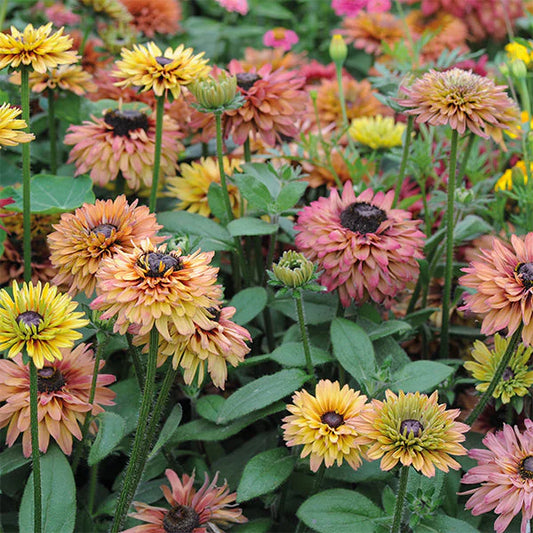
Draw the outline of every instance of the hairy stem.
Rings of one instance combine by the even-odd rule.
[[[156,125],[155,140],[154,155],[153,174],[151,191],[149,203],[150,212],[155,212],[156,208],[158,187],[160,170],[161,153],[162,143],[163,121],[164,112],[165,94],[157,97],[156,114]]]
[[[392,526],[391,527],[391,533],[399,533],[401,525],[404,508],[404,502],[407,488],[407,484],[409,471],[409,466],[401,466],[400,473],[399,486],[396,500]]]
[[[42,500],[41,477],[40,460],[39,441],[38,418],[38,384],[37,369],[31,357],[29,362],[30,376],[30,410],[31,432],[31,442],[33,478],[34,514],[34,533],[41,533],[42,529]]]
[[[31,198],[30,193],[31,181],[30,158],[30,143],[22,143],[22,166],[23,188],[23,243],[24,275],[24,282],[31,282]],[[29,75],[29,69],[26,67],[21,67],[21,96],[22,118],[27,124],[26,131],[30,131],[29,127],[30,123],[30,118]]]

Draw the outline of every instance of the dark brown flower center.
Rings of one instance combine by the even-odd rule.
[[[237,86],[241,88],[246,91],[247,91],[253,86],[255,82],[261,79],[259,75],[249,72],[240,73],[236,74]]]
[[[321,422],[327,425],[333,429],[337,428],[343,424],[344,420],[343,416],[338,413],[334,411],[331,411],[326,413],[321,416]]]
[[[33,326],[37,327],[43,322],[43,317],[38,313],[34,311],[26,311],[17,316],[16,322],[20,324],[21,323],[29,327]]]
[[[515,271],[518,277],[526,289],[530,289],[533,285],[533,262],[528,262],[526,263],[521,263],[516,267]]]
[[[65,381],[63,375],[59,370],[52,367],[44,367],[37,371],[37,386],[39,392],[46,393],[55,392],[59,390],[65,385]]]
[[[174,60],[170,58],[168,58],[161,56],[157,56],[155,59],[157,63],[161,66],[165,66],[173,62]]]
[[[158,252],[150,252],[140,257],[138,263],[140,267],[146,270],[146,275],[150,277],[161,277],[170,270],[178,270],[180,267],[180,259],[172,255]]]
[[[147,115],[139,111],[131,110],[109,110],[104,116],[104,122],[113,128],[114,135],[123,136],[127,136],[132,131],[139,129],[142,129],[147,132],[149,128],[149,123]]]
[[[533,456],[528,456],[521,461],[519,468],[519,472],[522,477],[528,479],[533,479]]]
[[[375,206],[365,202],[354,202],[342,211],[340,215],[340,221],[342,226],[354,232],[357,232],[362,234],[373,233],[377,230],[381,223],[387,219],[386,212]]]
[[[165,516],[163,520],[163,528],[166,533],[191,533],[196,528],[200,526],[200,521],[198,513],[192,508],[187,506],[177,505],[170,510]]]
[[[508,381],[514,378],[515,374],[513,370],[508,366],[504,369],[502,376],[502,380],[504,381]]]
[[[412,419],[406,419],[401,422],[400,428],[400,432],[402,435],[409,436],[410,433],[412,433],[414,437],[419,437],[424,429],[422,424],[418,420]]]
[[[209,307],[211,308],[207,308],[207,312],[212,316],[211,320],[218,322],[219,322],[220,317],[221,313],[221,310],[215,307]]]
[[[112,232],[117,230],[117,227],[111,224],[101,224],[91,229],[91,233],[95,235],[103,235],[106,239],[110,237],[112,234]]]

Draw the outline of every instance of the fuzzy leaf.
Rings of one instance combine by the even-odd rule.
[[[125,434],[126,424],[124,419],[117,414],[109,412],[104,412],[97,415],[98,425],[98,432],[89,452],[88,461],[89,466],[93,466],[109,455],[123,438]]]
[[[443,381],[453,374],[454,369],[442,363],[422,360],[408,363],[393,375],[394,380],[390,385],[390,389],[395,392],[402,390],[405,392],[428,391],[432,390]]]

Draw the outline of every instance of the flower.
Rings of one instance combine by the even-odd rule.
[[[116,179],[120,171],[130,189],[137,190],[142,186],[151,186],[152,181],[155,145],[155,118],[140,111],[108,109],[102,118],[91,117],[91,121],[84,121],[83,124],[70,126],[64,140],[64,144],[73,146],[67,163],[76,163],[76,176],[87,172],[96,184],[103,186]],[[182,136],[174,121],[164,116],[162,140],[161,165],[161,175],[174,174],[176,155],[184,149],[178,139]]]
[[[47,364],[37,372],[39,436],[39,448],[41,452],[46,453],[51,435],[65,454],[70,455],[72,451],[72,436],[81,441],[82,435],[80,428],[89,412],[94,415],[105,411],[100,405],[112,405],[115,393],[105,387],[115,381],[115,376],[108,374],[98,374],[93,402],[89,404],[89,397],[94,368],[94,360],[93,351],[83,342],[74,349],[63,349],[61,359]],[[0,401],[6,402],[0,409],[0,428],[7,426],[6,445],[12,446],[19,434],[23,433],[23,452],[25,457],[31,456],[30,401],[30,387],[29,366],[23,364],[21,355],[17,354],[13,361],[0,359]],[[99,369],[106,363],[100,360]]]
[[[341,302],[346,308],[354,298],[358,304],[368,299],[390,306],[395,295],[406,287],[407,283],[416,279],[420,270],[416,259],[423,258],[424,235],[418,228],[420,221],[411,220],[411,214],[405,210],[391,208],[394,192],[390,191],[386,194],[367,189],[356,198],[350,182],[346,182],[341,198],[336,189],[332,190],[329,198],[323,197],[301,210],[295,228],[298,232],[295,241],[297,247],[309,259],[318,263],[319,270],[325,270],[318,281],[330,291],[338,289]]]
[[[507,404],[513,396],[523,396],[529,393],[528,389],[533,383],[533,371],[529,371],[528,362],[533,352],[533,348],[526,348],[521,343],[512,355],[506,368],[492,395],[495,398],[501,398],[502,403]],[[464,362],[464,366],[477,380],[482,382],[475,386],[478,391],[485,392],[488,388],[511,339],[504,339],[497,333],[494,337],[494,348],[490,349],[480,340],[475,340],[472,352],[473,361]]]
[[[178,32],[180,28],[179,22],[181,18],[181,4],[176,0],[121,0],[133,18],[131,24],[139,31],[148,37],[153,38],[156,33],[163,34],[174,34]]]
[[[30,24],[26,26],[22,33],[11,25],[11,34],[0,33],[0,70],[8,66],[15,68],[22,66],[30,66],[34,71],[45,73],[47,69],[53,68],[59,65],[75,63],[77,59],[76,53],[70,49],[72,45],[72,38],[63,35],[63,27],[51,35],[52,24],[51,22],[36,29]]]
[[[337,16],[344,16],[352,17],[358,14],[361,10],[365,8],[369,0],[332,0],[331,6]]]
[[[301,254],[293,250],[289,250],[284,252],[277,263],[272,265],[272,278],[273,284],[291,288],[297,288],[305,286],[315,278],[315,268],[313,263],[307,259]]]
[[[284,438],[288,447],[299,445],[304,445],[301,455],[302,459],[310,454],[310,467],[313,472],[317,471],[323,461],[326,467],[332,466],[336,462],[339,467],[345,459],[352,468],[357,469],[362,463],[361,458],[362,448],[357,442],[358,433],[355,428],[355,424],[363,409],[367,398],[358,391],[353,391],[347,384],[340,388],[338,381],[320,380],[316,387],[315,397],[304,390],[296,392],[293,396],[291,405],[287,405],[287,409],[291,414],[283,419]]]
[[[220,184],[220,174],[217,160],[213,157],[201,158],[199,162],[183,163],[179,166],[180,177],[173,177],[167,178],[168,190],[168,196],[179,198],[178,209],[200,214],[206,217],[211,216],[211,210],[208,203],[208,192],[212,183]],[[228,182],[228,192],[233,213],[236,217],[240,216],[241,201],[239,189],[234,185]],[[241,170],[240,166],[244,161],[240,159],[230,159],[224,155],[223,161],[225,176],[230,176]]]
[[[119,0],[78,0],[84,5],[92,9],[96,15],[100,15],[106,18],[110,18],[116,23],[127,23],[131,22],[132,18],[124,4]]]
[[[363,117],[352,120],[348,133],[353,140],[359,143],[370,147],[375,150],[381,148],[389,148],[402,145],[402,136],[406,128],[405,124],[399,123],[395,123],[393,117],[384,117],[380,114],[373,117]]]
[[[470,469],[463,477],[461,481],[465,484],[482,484],[478,486],[463,493],[472,495],[466,503],[466,507],[475,516],[492,511],[499,515],[495,522],[494,528],[497,533],[503,533],[516,515],[522,512],[521,533],[526,533],[529,521],[533,518],[533,422],[527,418],[524,422],[527,431],[521,432],[517,427],[504,424],[503,430],[495,433],[488,433],[483,439],[483,444],[488,449],[471,449],[468,453],[469,457],[476,460],[478,464]]]
[[[1,209],[8,205],[15,203],[15,200],[11,197],[6,198],[0,199],[0,209]],[[11,213],[7,212],[9,213],[0,213],[0,218],[5,217],[7,217],[11,215]],[[1,229],[7,232],[7,228],[3,227],[5,226],[0,225],[0,229]]]
[[[81,21],[81,17],[68,9],[64,4],[58,3],[45,7],[43,2],[39,2],[34,8],[44,9],[45,19],[52,22],[54,26],[75,25],[79,24]]]
[[[99,296],[90,304],[93,309],[103,310],[102,319],[106,320],[116,316],[114,331],[124,335],[131,324],[139,326],[137,333],[143,335],[150,332],[154,325],[165,340],[173,341],[168,329],[172,323],[179,335],[192,335],[198,326],[207,329],[212,328],[211,316],[207,309],[211,307],[218,307],[222,289],[216,284],[217,269],[208,265],[215,253],[203,253],[199,251],[187,256],[182,256],[180,250],[166,252],[166,245],[156,246],[146,238],[129,253],[118,249],[114,255],[103,260],[97,275],[97,292]]]
[[[179,335],[171,325],[169,329],[171,341],[164,338],[160,339],[158,354],[158,366],[162,365],[171,356],[173,369],[179,366],[184,370],[183,377],[186,384],[190,385],[196,378],[199,386],[203,383],[205,372],[205,362],[207,362],[207,370],[215,386],[224,390],[227,377],[227,363],[235,367],[244,361],[245,355],[251,350],[245,343],[252,341],[248,331],[230,320],[237,310],[233,307],[213,307],[206,310],[210,321],[208,326],[197,325],[192,335]],[[149,334],[134,336],[134,344],[147,346],[149,339]]]
[[[159,243],[162,239],[154,236],[162,226],[158,225],[155,217],[146,206],[137,206],[138,200],[129,205],[125,196],[121,195],[114,200],[96,200],[95,204],[85,204],[76,210],[74,214],[68,213],[63,214],[59,223],[54,226],[54,231],[48,237],[52,263],[58,270],[58,274],[53,280],[55,284],[68,286],[70,295],[83,291],[89,298],[94,291],[96,284],[96,273],[103,259],[113,255],[119,249],[126,252],[132,252],[135,245],[147,238]]]
[[[7,103],[5,103],[0,106],[0,146],[15,146],[20,143],[25,143],[34,140],[34,135],[21,130],[25,129],[27,126],[25,120],[15,118],[21,114],[21,109],[14,107]]]
[[[513,42],[508,43],[504,48],[507,54],[507,57],[510,62],[517,59],[522,61],[529,67],[533,60],[533,52],[526,46],[515,41],[511,41]],[[533,45],[533,41],[529,41],[529,45]]]
[[[431,70],[418,79],[409,87],[400,87],[409,97],[399,100],[400,105],[410,108],[404,112],[409,115],[416,115],[416,122],[434,125],[448,125],[462,135],[468,130],[484,138],[493,138],[496,142],[503,144],[503,130],[518,128],[519,116],[518,106],[505,93],[505,86],[496,86],[492,80],[457,68],[442,72]]]
[[[27,282],[20,287],[13,281],[12,288],[12,298],[6,289],[0,290],[0,350],[9,350],[8,357],[13,357],[24,350],[33,359],[35,366],[39,369],[43,368],[45,360],[52,362],[56,359],[61,360],[62,356],[60,348],[72,348],[74,341],[82,337],[81,333],[75,330],[86,325],[90,322],[82,318],[83,312],[75,312],[78,304],[65,294],[58,293],[57,287],[38,282],[36,286]]]
[[[271,66],[273,71],[283,67],[287,70],[298,69],[302,67],[306,63],[305,52],[300,53],[286,52],[280,48],[267,48],[259,50],[250,47],[246,47],[244,53],[244,58],[240,61],[245,72],[252,68],[259,69],[268,63]]]
[[[399,392],[398,396],[388,389],[384,401],[374,399],[363,411],[354,426],[360,435],[357,440],[359,444],[370,446],[366,453],[369,459],[374,460],[381,458],[380,468],[385,471],[391,470],[399,461],[405,466],[412,466],[426,476],[432,478],[435,474],[435,467],[445,472],[450,468],[459,469],[460,465],[449,455],[466,455],[467,451],[460,443],[465,440],[464,434],[470,427],[455,420],[460,413],[460,409],[446,410],[446,404],[438,404],[438,392],[436,391],[429,397],[424,394]]]
[[[263,37],[263,45],[276,48],[281,48],[286,51],[289,51],[295,43],[296,44],[299,40],[297,35],[294,31],[286,29],[282,27],[277,27],[273,29],[266,32]]]
[[[181,91],[181,87],[190,84],[196,79],[209,74],[208,59],[202,59],[204,52],[193,56],[193,48],[184,48],[183,44],[174,50],[168,47],[163,53],[155,43],[150,42],[146,45],[133,45],[133,51],[123,48],[121,54],[121,59],[116,64],[118,69],[115,73],[116,78],[125,78],[115,84],[120,87],[136,86],[141,88],[141,92],[152,89],[157,96],[163,96],[169,90],[173,97],[177,98]]]
[[[507,169],[501,177],[497,181],[494,187],[494,191],[503,191],[507,190],[509,191],[513,189],[513,183],[516,181],[517,184],[521,182],[527,185],[528,179],[525,162],[522,160],[516,162],[514,166],[510,169]],[[530,162],[530,171],[533,172],[533,164]]]
[[[463,269],[466,274],[458,280],[462,286],[478,290],[473,294],[466,294],[464,298],[465,304],[460,310],[467,310],[484,315],[481,328],[483,334],[489,335],[507,328],[508,336],[512,335],[523,322],[522,341],[528,346],[533,344],[533,232],[523,236],[512,235],[510,244],[505,243],[498,238],[494,238],[492,248],[488,250],[481,249],[479,259],[472,261],[468,267]]]
[[[247,0],[216,0],[216,2],[229,12],[236,12],[242,15],[246,15],[249,9],[248,2]]]
[[[194,96],[200,107],[197,109],[204,113],[212,113],[219,114],[233,107],[239,107],[242,96],[237,91],[237,81],[236,76],[231,76],[225,71],[218,69],[212,69],[211,75],[196,81],[189,85],[189,90]]]
[[[211,531],[222,531],[218,526],[227,526],[233,523],[244,523],[248,521],[242,514],[242,510],[235,506],[236,493],[230,493],[226,482],[220,487],[216,485],[218,477],[218,472],[210,483],[206,472],[204,483],[197,492],[194,488],[195,473],[191,476],[184,474],[181,480],[173,470],[168,469],[164,472],[172,487],[161,486],[165,498],[171,507],[170,511],[166,508],[150,506],[143,503],[133,502],[137,511],[129,516],[148,523],[147,525],[136,526],[126,530],[122,533],[166,533],[170,531],[180,531],[194,533],[207,533]]]
[[[285,71],[281,69],[273,71],[268,64],[257,70],[253,68],[246,72],[240,62],[233,59],[228,66],[229,73],[236,75],[238,88],[245,98],[245,104],[237,109],[227,111],[224,116],[226,138],[231,134],[235,143],[242,145],[251,136],[258,137],[270,146],[274,146],[276,141],[281,141],[281,136],[294,137],[299,133],[298,120],[303,118],[308,97],[302,89],[305,80],[293,72]]]

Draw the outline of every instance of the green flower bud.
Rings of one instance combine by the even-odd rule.
[[[238,96],[237,89],[237,81],[235,76],[231,76],[226,71],[221,71],[217,78],[210,76],[197,80],[189,86],[190,91],[195,97],[198,102],[200,109],[205,112],[219,112],[224,110],[233,108],[236,102]]]
[[[343,38],[341,34],[335,34],[332,38],[329,48],[329,53],[332,60],[335,64],[343,64],[347,56],[347,47]]]
[[[314,279],[315,268],[313,263],[304,257],[301,253],[292,250],[284,252],[277,264],[273,264],[273,269],[274,279],[286,287],[293,288],[302,287]]]
[[[514,59],[511,63],[510,68],[511,74],[517,79],[525,79],[527,76],[527,67],[524,61],[520,59]]]

